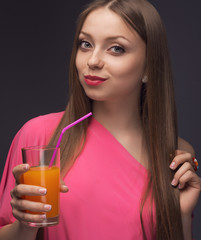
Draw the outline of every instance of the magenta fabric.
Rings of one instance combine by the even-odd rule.
[[[86,142],[84,148],[64,180],[69,189],[69,193],[60,193],[60,223],[56,226],[45,228],[45,239],[52,240],[58,239],[75,240],[131,240],[135,239],[139,240],[143,239],[140,217],[140,204],[142,195],[147,183],[148,171],[112,136],[110,132],[106,129],[96,120],[92,117],[90,124],[88,128]],[[0,227],[16,221],[12,214],[10,203],[11,198],[9,193],[15,184],[12,170],[14,166],[22,163],[21,150],[22,147],[47,144],[62,117],[63,113],[54,113],[35,118],[25,124],[15,137],[9,151],[0,187]],[[146,204],[143,213],[144,227],[149,239],[153,239],[149,231],[151,222],[150,209],[150,204]],[[153,204],[153,214],[155,220],[155,209]]]

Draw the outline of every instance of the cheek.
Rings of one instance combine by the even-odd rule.
[[[79,74],[80,64],[79,58],[80,60],[78,53],[76,56],[75,62],[76,68]]]
[[[84,62],[82,57],[80,53],[79,54],[79,50],[76,56],[75,62],[76,68],[78,72],[79,77],[84,66]]]
[[[125,79],[123,80],[130,79],[140,80],[142,78],[144,71],[144,61],[140,61],[135,59],[127,59],[127,61],[122,61],[118,62],[112,66],[111,64],[111,73],[115,78],[120,80]]]

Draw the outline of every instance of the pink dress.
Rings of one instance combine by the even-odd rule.
[[[140,217],[140,202],[146,183],[148,172],[111,134],[108,130],[103,127],[98,121],[92,118],[87,132],[86,145],[69,172],[65,177],[64,180],[69,189],[69,193],[60,193],[60,223],[55,226],[45,228],[45,239],[52,240],[58,239],[65,240],[132,240],[139,240],[143,239]],[[12,172],[13,167],[22,163],[21,148],[26,146],[41,145],[47,144],[58,124],[61,118],[63,113],[54,113],[35,118],[25,124],[15,137],[9,151],[0,187],[0,227],[16,221],[12,214],[10,203],[11,198],[9,193],[15,184],[14,178]],[[149,239],[152,239],[149,231],[150,225],[149,203],[143,210],[144,227]]]

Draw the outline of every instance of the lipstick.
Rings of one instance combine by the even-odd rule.
[[[86,75],[85,74],[85,79],[84,79],[87,85],[94,86],[100,85],[102,83],[106,80],[108,80],[106,78],[102,78],[98,76]]]

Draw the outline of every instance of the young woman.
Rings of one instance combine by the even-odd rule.
[[[26,123],[16,136],[11,146],[5,168],[1,186],[1,213],[0,220],[2,227],[0,231],[0,239],[32,239],[41,237],[45,239],[62,239],[79,240],[102,239],[106,240],[121,239],[168,239],[173,240],[184,239],[191,240],[191,215],[200,195],[201,183],[200,179],[195,173],[193,160],[195,153],[191,145],[177,136],[177,127],[172,76],[165,31],[158,13],[150,3],[144,0],[98,0],[91,3],[82,13],[79,18],[71,59],[69,80],[70,86],[70,97],[65,113],[54,113],[39,117]],[[68,131],[62,140],[61,149],[61,156],[62,176],[64,181],[61,185],[61,192],[67,192],[67,185],[70,191],[66,194],[61,194],[61,204],[60,223],[54,227],[41,229],[26,226],[21,222],[42,222],[46,215],[30,214],[23,212],[27,209],[38,212],[48,212],[50,208],[41,203],[34,203],[20,199],[22,195],[40,195],[45,194],[39,186],[30,186],[19,184],[20,175],[28,170],[30,166],[22,164],[21,148],[32,145],[55,145],[62,129],[69,123],[91,111],[94,117],[77,125]]]

